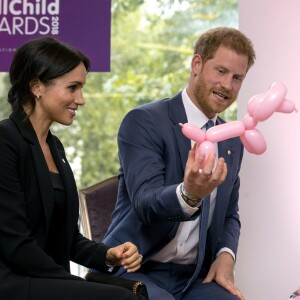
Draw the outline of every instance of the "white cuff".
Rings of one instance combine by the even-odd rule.
[[[217,254],[216,257],[218,257],[220,253],[221,254],[223,252],[227,252],[231,254],[233,258],[234,262],[235,260],[235,255],[233,251],[229,248],[225,247],[224,247],[220,249]]]
[[[179,184],[176,189],[176,191],[177,197],[182,208],[182,209],[186,215],[187,214],[190,218],[193,214],[195,214],[196,210],[197,212],[199,208],[197,207],[192,207],[187,204],[182,198],[180,194],[180,184]]]

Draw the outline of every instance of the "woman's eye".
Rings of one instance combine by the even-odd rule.
[[[70,86],[69,89],[70,91],[74,92],[76,89],[76,85],[72,85],[74,86]]]

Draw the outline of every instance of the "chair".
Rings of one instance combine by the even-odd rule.
[[[81,218],[80,222],[82,227],[83,234],[88,238],[97,242],[101,242],[111,222],[111,216],[114,209],[117,197],[118,185],[118,176],[114,176],[89,187],[78,190],[80,207]]]
[[[97,242],[101,242],[111,222],[111,216],[114,209],[117,197],[118,187],[118,176],[113,176],[92,186],[78,190],[80,209],[81,217],[80,222],[84,236]],[[127,289],[139,297],[136,299],[148,299],[148,295],[146,286],[141,281],[116,278],[110,275],[96,272],[91,269],[89,269],[84,277],[87,281],[98,282],[106,284],[116,285]]]

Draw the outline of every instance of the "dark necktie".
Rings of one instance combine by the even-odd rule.
[[[214,122],[212,120],[208,120],[206,124],[205,123],[206,130],[207,130],[212,127],[214,126]]]
[[[195,279],[196,279],[200,272],[205,254],[206,243],[208,224],[209,213],[210,201],[210,196],[207,196],[203,201],[201,205],[201,209],[199,231],[199,240],[198,249],[197,262],[195,271],[193,275],[188,282],[184,290],[185,291]],[[205,124],[206,130],[214,126],[214,121],[210,120]]]
[[[187,283],[187,284],[184,289],[183,292],[188,289],[188,287],[192,284],[199,274],[202,266],[205,254],[206,242],[207,233],[208,225],[209,210],[210,202],[210,196],[207,196],[203,201],[201,205],[201,216],[199,228],[199,239],[198,250],[196,267],[194,273]]]

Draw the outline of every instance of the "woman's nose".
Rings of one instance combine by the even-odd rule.
[[[79,91],[75,98],[75,103],[78,105],[84,105],[85,103],[85,101],[83,95],[81,91]]]

